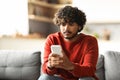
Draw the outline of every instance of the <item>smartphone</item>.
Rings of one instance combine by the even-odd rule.
[[[63,55],[61,53],[62,49],[61,45],[51,45],[51,49],[52,53],[60,55]]]

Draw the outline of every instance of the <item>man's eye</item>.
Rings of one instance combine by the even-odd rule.
[[[68,24],[71,26],[73,26],[73,23]]]

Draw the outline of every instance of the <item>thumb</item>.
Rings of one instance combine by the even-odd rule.
[[[66,56],[65,52],[62,50],[61,53],[62,51],[62,56]]]

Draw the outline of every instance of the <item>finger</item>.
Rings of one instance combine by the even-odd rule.
[[[52,56],[55,57],[60,57],[60,55],[56,53],[52,53]]]
[[[52,53],[50,53],[49,56],[50,58],[52,55]]]
[[[59,57],[59,56],[51,53],[48,58],[48,60],[52,60],[50,59],[55,58]]]
[[[52,57],[51,60],[52,63],[62,63],[63,61],[63,59],[57,58]]]
[[[61,59],[58,57],[51,57],[51,61],[55,62],[53,61],[59,61]]]
[[[60,61],[53,61],[55,62],[51,64],[55,67],[58,66],[61,66],[62,62]]]

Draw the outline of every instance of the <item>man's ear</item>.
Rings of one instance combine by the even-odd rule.
[[[81,30],[81,27],[79,25],[79,30]]]
[[[82,28],[79,26],[78,32],[80,32]]]

